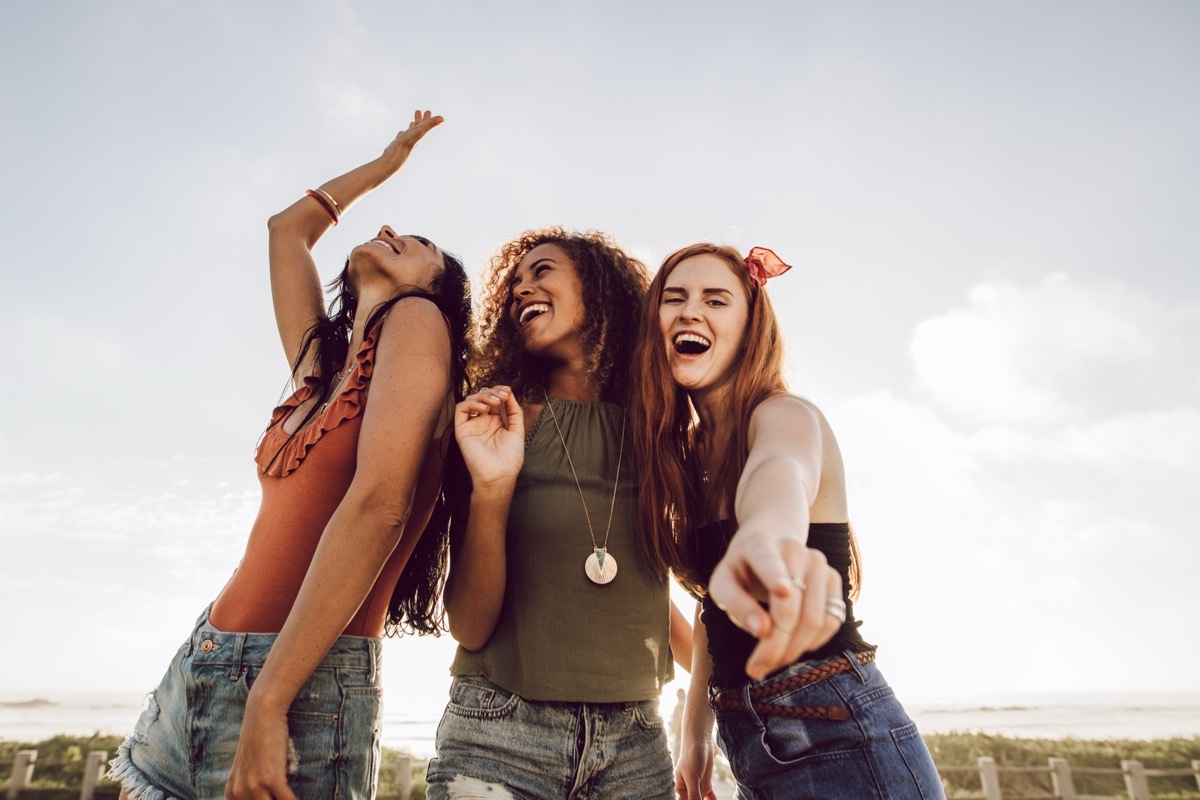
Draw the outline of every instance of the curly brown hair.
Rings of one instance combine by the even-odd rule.
[[[475,319],[473,334],[474,353],[468,370],[472,390],[501,383],[509,385],[518,399],[525,402],[544,392],[548,365],[526,353],[520,334],[508,314],[512,293],[514,272],[524,256],[542,244],[555,244],[572,260],[583,287],[583,305],[588,312],[579,332],[589,377],[598,383],[602,399],[626,405],[629,397],[632,357],[637,335],[637,322],[649,281],[646,265],[624,252],[610,237],[598,231],[574,232],[557,226],[527,231],[501,247],[485,272],[483,297]]]

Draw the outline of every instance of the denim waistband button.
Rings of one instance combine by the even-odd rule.
[[[208,653],[212,651],[214,647],[214,645],[211,639],[206,639],[201,642],[200,649],[202,653]]]

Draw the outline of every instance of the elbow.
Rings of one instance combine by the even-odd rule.
[[[288,215],[286,211],[282,211],[270,216],[267,221],[267,226],[269,234],[273,235],[277,235],[283,230],[288,227]]]
[[[476,652],[482,649],[487,643],[491,635],[484,635],[483,631],[473,630],[464,630],[463,626],[455,624],[452,619],[449,623],[449,632],[453,639],[464,649],[471,652]]]

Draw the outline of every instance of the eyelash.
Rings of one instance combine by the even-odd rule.
[[[661,301],[663,305],[673,305],[683,303],[684,299],[680,297],[664,297]],[[704,302],[714,307],[724,307],[728,305],[725,301],[717,298],[713,298]]]

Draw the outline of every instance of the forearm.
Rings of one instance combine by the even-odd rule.
[[[325,530],[289,615],[251,692],[249,701],[268,711],[284,711],[356,614],[400,539],[404,525],[404,515],[380,505],[363,504],[354,508],[339,508]]]
[[[812,493],[803,465],[795,459],[784,457],[773,457],[750,464],[739,480],[735,501],[735,512],[739,528],[768,531],[806,542]]]
[[[361,198],[388,180],[403,166],[405,159],[390,151],[341,175],[326,181],[317,187],[327,193],[336,204],[336,212],[344,213]],[[333,220],[323,203],[309,195],[305,195],[271,218],[269,224],[272,240],[278,237],[300,238],[310,249],[333,224]]]
[[[506,526],[512,495],[511,485],[487,489],[476,488],[472,493],[466,531],[451,558],[451,567],[444,594],[444,600],[451,636],[468,650],[477,650],[485,644],[495,628],[503,602],[506,585]]]
[[[682,732],[684,741],[691,743],[708,742],[711,738],[715,717],[708,701],[708,685],[712,670],[712,661],[709,653],[706,629],[700,619],[700,609],[698,605],[694,619],[692,665],[689,687],[684,712]]]

